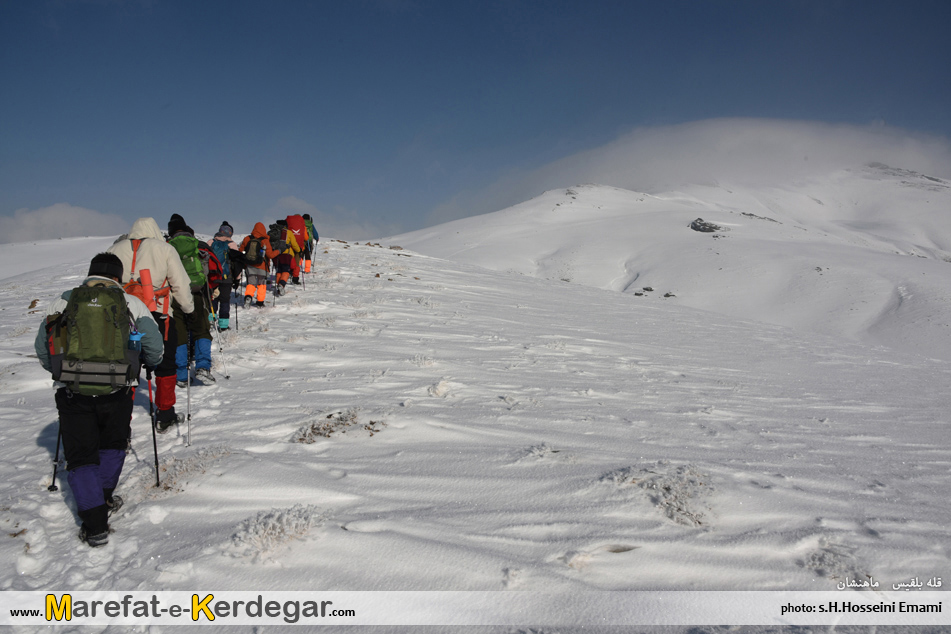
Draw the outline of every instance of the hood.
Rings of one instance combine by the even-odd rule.
[[[259,222],[254,225],[252,233],[252,237],[262,238],[267,236],[267,230],[262,222]]]
[[[122,288],[122,286],[113,279],[107,277],[96,275],[90,275],[85,278],[82,285],[89,286],[113,286],[117,288]]]
[[[154,218],[148,217],[144,217],[135,221],[128,235],[130,239],[156,238],[164,241],[164,237]]]

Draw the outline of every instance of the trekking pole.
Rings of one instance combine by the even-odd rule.
[[[191,402],[190,393],[191,379],[194,361],[194,350],[192,336],[190,332],[189,334],[187,369],[186,388],[186,446],[190,446],[190,431],[191,409]]]
[[[156,487],[160,487],[159,464],[159,460],[157,450],[157,438],[156,431],[157,423],[156,414],[154,406],[152,387],[152,373],[150,369],[146,368],[146,374],[149,390],[150,412],[150,416],[152,424],[152,428],[153,446],[155,458],[156,480]]]
[[[56,451],[54,461],[54,466],[51,485],[47,488],[49,492],[54,492],[58,490],[56,483],[56,478],[59,459],[59,450],[61,442],[62,432],[62,424],[60,419],[58,434]]]
[[[235,331],[239,330],[239,326],[238,315],[240,311],[238,310],[239,306],[235,304],[234,309]],[[238,287],[233,289],[235,292],[241,286],[240,281],[243,274],[243,270],[239,272],[238,276],[236,279],[238,283]],[[232,299],[236,299],[234,291],[232,294]]]
[[[219,345],[219,352],[222,352],[221,332],[220,325],[218,322],[218,314],[214,307],[212,295],[209,282],[206,281],[206,289],[209,301],[209,305],[213,318],[212,322],[214,323]]]
[[[230,373],[228,373],[226,364],[224,358],[222,343],[222,332],[218,323],[217,313],[216,312],[213,305],[213,301],[210,301],[211,309],[214,319],[215,329],[217,333],[217,338],[219,346],[219,360],[221,361],[224,371],[225,379],[230,379]],[[208,291],[210,299],[210,287],[206,280],[206,288]]]
[[[191,409],[190,388],[191,382],[190,378],[194,361],[193,359],[189,359],[188,364],[189,379],[187,384],[186,393],[186,443],[185,441],[186,446],[190,446],[190,431]]]
[[[218,317],[217,312],[214,307],[212,293],[210,289],[210,282],[206,277],[205,292],[209,303],[208,308],[213,318],[212,321],[215,325],[217,331],[218,329]]]

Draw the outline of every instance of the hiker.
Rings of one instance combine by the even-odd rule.
[[[265,306],[267,277],[269,262],[279,256],[280,252],[272,247],[268,232],[263,223],[259,222],[254,225],[251,235],[245,237],[240,246],[245,259],[245,274],[247,278],[247,285],[245,290],[244,305],[247,309],[253,302],[257,308]]]
[[[158,431],[166,431],[170,426],[184,421],[184,416],[175,412],[176,397],[175,393],[177,369],[176,356],[179,340],[178,330],[175,325],[176,315],[180,320],[194,312],[195,306],[189,285],[189,277],[176,250],[164,240],[162,233],[153,217],[147,217],[136,220],[126,238],[120,238],[107,251],[117,255],[123,264],[123,282],[128,290],[141,280],[144,294],[138,296],[144,300],[158,324],[164,340],[165,350],[163,359],[156,369],[156,423]]]
[[[293,254],[294,260],[294,265],[292,269],[292,282],[295,284],[300,284],[301,265],[309,239],[308,228],[305,219],[299,215],[289,215],[286,220],[289,237],[287,241],[289,245],[293,244],[297,247]]]
[[[313,254],[316,248],[316,243],[319,242],[319,237],[316,231],[312,220],[310,214],[303,214],[303,218],[306,224],[308,233],[308,238],[305,246],[304,259],[304,273],[310,273],[311,271]]]
[[[243,257],[236,243],[232,240],[233,228],[226,220],[221,226],[213,238],[207,242],[222,267],[222,276],[216,288],[217,292],[213,294],[212,307],[213,316],[217,317],[219,331],[229,331],[232,288],[232,284],[237,266],[234,266],[234,261]]]
[[[289,227],[286,219],[279,219],[270,228],[268,235],[279,254],[275,261],[276,266],[274,286],[274,292],[277,297],[286,294],[286,285],[293,275],[294,283],[300,284],[299,275],[299,268],[297,264],[297,255],[300,251],[300,247],[296,241],[294,233]]]
[[[211,336],[209,318],[211,307],[211,297],[208,274],[206,263],[209,259],[210,250],[203,252],[193,231],[179,214],[173,214],[168,223],[168,243],[175,248],[181,258],[181,262],[188,276],[194,309],[189,317],[182,313],[175,314],[175,325],[178,336],[178,346],[176,351],[177,387],[187,387],[190,380],[190,361],[194,358],[196,370],[195,378],[205,385],[217,382],[211,372],[212,361],[211,356]]]
[[[123,263],[117,255],[102,252],[94,257],[82,285],[64,293],[50,304],[35,341],[35,349],[41,365],[54,376],[61,438],[68,471],[67,480],[74,497],[81,522],[80,539],[93,547],[107,545],[110,531],[107,519],[122,506],[121,496],[115,494],[130,439],[134,395],[132,385],[137,382],[141,362],[150,367],[159,366],[163,357],[164,343],[157,324],[146,305],[135,296],[125,293],[120,285],[124,275]]]

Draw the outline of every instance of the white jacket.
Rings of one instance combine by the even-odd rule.
[[[186,314],[192,313],[195,308],[188,275],[175,248],[166,242],[154,218],[147,217],[136,220],[126,239],[119,240],[109,248],[108,252],[115,254],[121,259],[124,268],[123,277],[123,285],[131,279],[133,250],[132,239],[143,239],[136,253],[135,273],[143,269],[149,269],[151,275],[153,286],[156,291],[167,285],[171,287],[171,295]],[[166,298],[156,298],[158,303],[158,312],[164,312]],[[170,305],[167,312],[171,313]]]

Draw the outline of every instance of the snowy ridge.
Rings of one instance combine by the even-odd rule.
[[[94,551],[78,543],[68,484],[48,493],[57,428],[50,381],[33,356],[33,340],[45,303],[83,278],[89,258],[80,251],[69,265],[0,281],[0,444],[6,452],[0,473],[0,546],[0,589],[127,589],[544,590],[607,589],[830,590],[845,579],[874,577],[886,585],[914,577],[949,576],[951,452],[947,442],[949,362],[691,308],[681,300],[683,276],[666,278],[635,255],[619,264],[616,287],[655,285],[645,297],[485,268],[383,247],[322,242],[305,289],[295,287],[272,308],[239,311],[238,330],[224,333],[215,362],[218,384],[192,388],[191,446],[184,446],[184,426],[158,438],[165,487],[156,490],[146,389],[138,392],[132,448],[118,493],[129,496],[108,546]],[[741,227],[767,227],[795,236],[800,231],[784,216],[775,223],[721,211],[715,216],[695,200],[672,202],[625,192],[598,192],[655,209],[644,218],[677,215],[674,228],[688,232],[681,219],[737,220],[727,236],[742,236]],[[568,254],[509,261],[550,271],[570,264],[573,281],[592,271],[570,249],[587,241],[580,219],[575,232],[558,242]],[[715,260],[709,249],[741,241],[698,234],[697,259]],[[471,253],[501,248],[504,231],[485,226],[483,243],[468,245]],[[565,201],[548,215],[556,219],[572,197],[563,192],[546,194],[543,202]],[[59,243],[33,244],[33,255],[52,257]],[[904,256],[900,261],[948,268],[948,263]],[[822,261],[832,272],[846,267],[845,257]],[[91,238],[88,256],[102,248]],[[620,229],[600,242],[618,241]]]
[[[878,344],[951,360],[951,201],[951,184],[943,180],[877,163],[782,188],[754,189],[723,184],[693,187],[652,195],[593,184],[551,191],[524,203],[492,214],[468,218],[392,238],[397,243],[423,253],[493,269],[631,293],[653,288],[644,298],[673,294],[677,303],[740,318],[751,319]],[[698,217],[719,227],[720,231],[702,234],[689,228]]]

